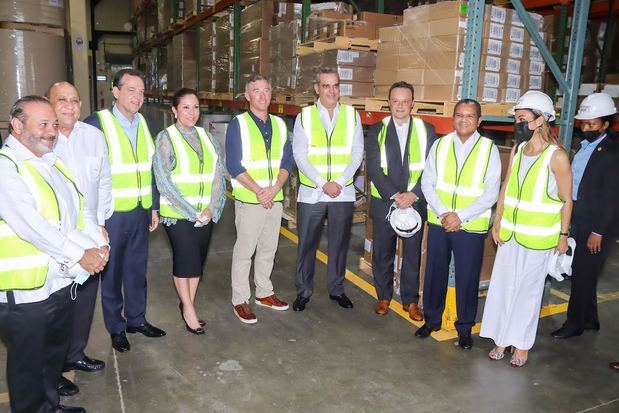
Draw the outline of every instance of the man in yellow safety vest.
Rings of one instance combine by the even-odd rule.
[[[226,133],[226,164],[232,178],[233,195],[235,199],[235,220],[237,236],[233,251],[231,272],[232,288],[232,302],[235,314],[242,323],[255,324],[258,320],[249,303],[251,293],[249,280],[252,258],[255,254],[254,265],[255,301],[257,305],[281,311],[289,309],[288,303],[276,298],[270,278],[278,243],[284,199],[282,188],[292,169],[292,154],[286,125],[283,119],[268,113],[268,109],[271,99],[271,88],[269,80],[260,74],[253,74],[246,83],[245,97],[249,103],[249,110],[235,117],[230,123]]]
[[[298,248],[296,279],[297,297],[293,305],[294,311],[303,311],[313,292],[314,265],[325,219],[328,218],[328,247],[327,284],[330,298],[344,308],[352,308],[353,304],[344,292],[344,278],[347,252],[350,239],[355,193],[353,178],[363,159],[363,133],[360,119],[354,107],[340,103],[339,72],[332,68],[319,68],[314,86],[318,99],[315,104],[302,109],[295,122],[293,137],[293,154],[299,170],[299,186],[297,202],[297,216],[299,243]]]
[[[10,112],[10,134],[0,152],[0,259],[0,332],[7,340],[7,374],[11,411],[17,413],[62,411],[75,413],[84,412],[84,408],[59,405],[57,389],[70,340],[73,311],[70,299],[72,282],[82,283],[105,266],[108,255],[107,249],[98,248],[87,228],[83,212],[83,199],[69,170],[52,151],[58,136],[58,121],[50,102],[40,96],[26,96],[16,101]]]
[[[146,121],[139,111],[144,101],[144,76],[140,71],[132,69],[122,69],[114,75],[112,92],[116,101],[111,109],[104,109],[88,117],[85,122],[102,130],[107,142],[112,178],[112,192],[114,212],[105,223],[110,239],[110,261],[101,279],[101,298],[105,325],[111,336],[113,348],[120,352],[130,351],[130,345],[125,333],[140,333],[148,337],[162,337],[166,332],[146,322],[147,284],[146,279],[148,248],[148,233],[154,231],[158,225],[159,196],[152,178],[152,158],[154,154],[154,143]]]
[[[491,207],[496,203],[500,187],[501,164],[498,150],[491,140],[480,135],[477,130],[482,121],[480,103],[471,99],[463,99],[457,103],[454,109],[453,120],[455,131],[437,140],[430,150],[422,180],[422,190],[429,205],[428,216],[429,229],[427,243],[427,256],[423,298],[425,324],[414,334],[418,337],[428,337],[432,331],[440,330],[448,284],[449,266],[452,254],[455,260],[455,276],[457,319],[455,324],[459,337],[458,343],[461,348],[468,349],[472,347],[471,329],[474,324],[477,310],[477,299],[484,241],[490,226]]]

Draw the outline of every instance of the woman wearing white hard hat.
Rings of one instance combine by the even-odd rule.
[[[600,326],[597,309],[597,279],[602,270],[609,247],[613,240],[612,223],[618,206],[619,190],[619,148],[612,135],[611,126],[616,110],[612,97],[604,93],[594,93],[584,99],[575,118],[579,120],[582,140],[578,151],[572,160],[573,180],[572,198],[574,202],[572,216],[572,225],[570,231],[579,246],[576,250],[572,266],[571,291],[566,321],[561,328],[552,332],[552,337],[560,339],[581,335],[586,330],[599,330]]]
[[[552,130],[550,122],[555,119],[554,104],[548,96],[538,91],[530,91],[521,96],[511,112],[515,117],[515,137],[518,143],[512,150],[506,176],[499,195],[492,233],[493,239],[498,247],[483,315],[480,336],[493,339],[496,345],[488,355],[493,360],[503,359],[507,347],[514,347],[514,352],[510,364],[515,367],[524,366],[528,359],[528,351],[534,344],[548,263],[553,253],[565,253],[568,248],[567,242],[572,204],[572,177],[568,157]]]

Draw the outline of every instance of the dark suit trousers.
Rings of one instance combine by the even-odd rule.
[[[590,228],[576,224],[570,228],[577,245],[572,265],[573,271],[571,281],[571,290],[565,327],[572,332],[581,332],[585,328],[599,328],[599,323],[597,305],[597,281],[605,262],[608,251],[612,247],[613,237],[607,236],[603,237],[601,252],[597,254],[591,254],[587,247],[587,241],[591,232]]]
[[[72,327],[72,335],[66,360],[67,364],[73,363],[83,359],[85,355],[84,351],[88,342],[90,332],[93,319],[95,305],[99,284],[100,273],[88,278],[86,282],[77,288],[76,300],[71,302],[74,307]]]
[[[14,304],[10,298],[8,303],[0,304],[0,330],[7,341],[7,375],[11,409],[12,413],[44,413],[55,412],[59,401],[57,389],[69,344],[73,306],[70,303],[70,285],[50,295],[48,299],[34,303]]]
[[[393,295],[394,260],[396,251],[397,235],[387,220],[373,219],[373,228],[372,264],[374,284],[377,291],[378,300],[391,300]],[[421,244],[423,233],[423,229],[409,238],[403,238],[403,259],[400,277],[400,296],[403,304],[418,303],[419,299],[419,272],[421,248]]]
[[[471,233],[462,230],[448,234],[441,226],[429,225],[427,252],[426,271],[424,281],[424,293],[423,300],[425,322],[430,327],[436,327],[441,325],[445,304],[445,300],[448,284],[450,259],[453,251],[455,262],[456,305],[458,319],[455,324],[458,334],[468,334],[474,324],[477,311],[479,283],[484,241],[487,234]]]
[[[296,278],[295,282],[298,295],[308,299],[313,293],[314,287],[314,276],[316,257],[316,252],[319,246],[325,219],[328,218],[328,247],[327,286],[330,295],[340,295],[344,293],[343,285],[346,267],[346,260],[351,234],[352,218],[354,202],[319,202],[315,204],[297,203],[297,212],[298,236],[299,237]]]
[[[147,290],[147,283],[146,279],[150,215],[150,211],[139,208],[126,212],[115,212],[106,222],[106,226],[110,239],[110,259],[104,270],[102,277],[101,299],[105,324],[108,331],[113,334],[124,331],[127,325],[132,326],[139,326],[145,322]],[[124,319],[122,314],[124,308]]]

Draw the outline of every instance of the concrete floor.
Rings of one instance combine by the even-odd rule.
[[[171,254],[164,230],[157,230],[152,236],[149,269],[149,294],[148,321],[168,331],[165,338],[155,340],[129,334],[132,350],[122,354],[113,352],[98,305],[87,355],[106,360],[107,368],[99,373],[75,373],[75,381],[81,388],[79,395],[63,400],[63,404],[84,406],[89,412],[284,412],[608,412],[619,412],[619,374],[608,368],[608,362],[619,359],[619,300],[609,300],[599,305],[602,330],[565,341],[555,341],[548,335],[564,321],[563,313],[540,320],[537,342],[524,369],[509,368],[508,359],[493,363],[486,356],[492,345],[490,341],[474,338],[475,346],[470,352],[454,347],[454,341],[421,340],[413,336],[414,326],[393,312],[384,318],[373,314],[374,299],[352,283],[346,281],[346,291],[355,304],[354,310],[345,310],[329,299],[325,287],[325,264],[317,264],[316,291],[305,312],[276,312],[260,307],[254,309],[260,321],[255,325],[242,325],[233,314],[230,302],[229,271],[234,240],[233,209],[228,205],[224,217],[215,230],[204,279],[198,294],[198,312],[207,322],[207,335],[194,336],[186,332],[177,309],[177,300],[171,280]],[[294,283],[296,244],[281,236],[273,277],[277,294],[292,303],[295,296]],[[600,293],[618,292],[619,247],[615,249],[600,283]],[[354,225],[348,268],[359,275],[358,260],[363,247],[363,224]],[[569,293],[569,283],[563,282],[552,287]],[[8,406],[0,394],[0,412],[9,412]],[[0,393],[6,392],[6,381],[3,376],[0,380]],[[0,351],[0,366],[5,367],[6,353]]]

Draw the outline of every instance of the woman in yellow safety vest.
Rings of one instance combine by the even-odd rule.
[[[179,309],[187,331],[197,335],[204,334],[204,322],[197,315],[194,303],[198,286],[207,254],[214,222],[219,221],[225,201],[225,186],[222,157],[217,142],[204,128],[196,126],[200,113],[199,100],[196,90],[184,88],[174,94],[172,102],[172,111],[176,119],[175,123],[159,133],[156,139],[156,150],[153,161],[153,165],[157,186],[160,193],[160,216],[173,250],[173,281],[180,300]]]
[[[528,351],[534,344],[548,263],[553,253],[565,253],[568,248],[567,241],[572,205],[572,175],[568,157],[549,125],[555,118],[554,106],[551,98],[539,91],[529,91],[520,97],[511,113],[515,115],[515,138],[517,143],[512,150],[506,176],[499,195],[492,233],[492,237],[498,248],[485,305],[480,336],[493,339],[496,345],[487,356],[493,360],[503,359],[507,346],[514,348],[510,363],[514,367],[523,367],[528,359]]]

